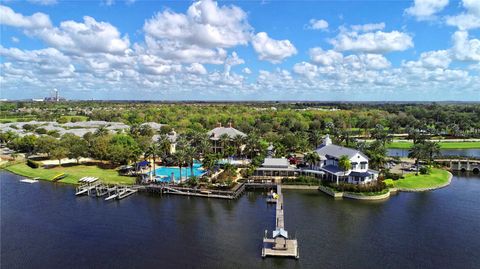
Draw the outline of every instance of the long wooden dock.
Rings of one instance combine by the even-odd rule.
[[[277,192],[278,196],[276,206],[275,230],[272,232],[272,236],[270,239],[268,236],[268,232],[266,229],[263,240],[262,257],[272,256],[275,257],[293,257],[297,259],[299,258],[299,249],[297,239],[289,237],[288,233],[285,229],[284,213],[283,202],[283,195],[281,189],[281,185],[277,185]]]

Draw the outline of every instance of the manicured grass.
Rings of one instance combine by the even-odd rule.
[[[467,149],[480,148],[480,142],[464,141],[466,142],[439,142],[441,149]],[[396,141],[398,142],[393,142],[387,145],[387,148],[404,149],[410,149],[414,143],[410,142],[400,142]]]
[[[79,178],[90,176],[99,178],[103,182],[109,184],[133,184],[136,178],[132,177],[122,176],[118,175],[117,171],[113,169],[103,169],[93,165],[80,165],[64,167],[56,167],[47,169],[45,168],[38,168],[34,169],[23,163],[7,166],[5,169],[16,174],[33,178],[37,177],[43,180],[51,181],[56,176],[62,173],[69,175],[59,181],[70,184],[78,184]]]
[[[395,181],[391,180],[392,179],[385,180],[385,182],[389,187],[392,183],[394,187],[398,188],[411,189],[413,190],[418,189],[431,188],[438,187],[448,182],[449,176],[449,172],[441,169],[433,168],[431,173],[428,175],[415,175],[415,173],[410,173],[406,175],[404,179],[400,179]]]
[[[84,122],[88,120],[88,117],[86,116],[73,116],[65,115],[67,116],[62,116],[59,118],[63,118],[68,120],[69,121],[73,120],[71,119],[74,118],[78,121],[80,121]]]

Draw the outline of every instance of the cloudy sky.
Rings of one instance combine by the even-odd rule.
[[[26,1],[2,0],[0,6],[1,41],[0,52],[0,97],[9,99],[38,98],[50,95],[55,88],[68,99],[214,100],[341,100],[364,101],[400,100],[404,101],[441,100],[480,101],[480,0],[350,1],[179,1],[104,0],[94,1],[30,0]]]

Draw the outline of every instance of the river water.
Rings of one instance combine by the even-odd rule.
[[[300,260],[288,259],[261,258],[262,237],[265,228],[272,229],[274,225],[274,206],[267,206],[263,192],[248,192],[236,201],[230,201],[178,196],[157,196],[138,194],[119,201],[109,202],[89,197],[74,197],[74,187],[44,182],[30,184],[19,182],[21,177],[0,171],[1,247],[0,268],[480,268],[480,177],[455,176],[450,187],[426,193],[401,193],[384,202],[364,202],[348,200],[337,200],[316,191],[302,191],[284,190],[286,227],[290,234],[296,234],[300,247]]]
[[[480,149],[441,149],[440,152],[442,156],[454,156],[471,157],[480,158]],[[388,156],[395,157],[395,156],[402,157],[408,157],[409,150],[407,149],[387,149],[387,152]]]

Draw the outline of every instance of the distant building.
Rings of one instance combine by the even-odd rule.
[[[62,97],[60,97],[59,92],[56,88],[55,90],[54,88],[52,96],[48,97],[45,97],[44,100],[46,102],[55,102],[66,101],[66,99]]]

